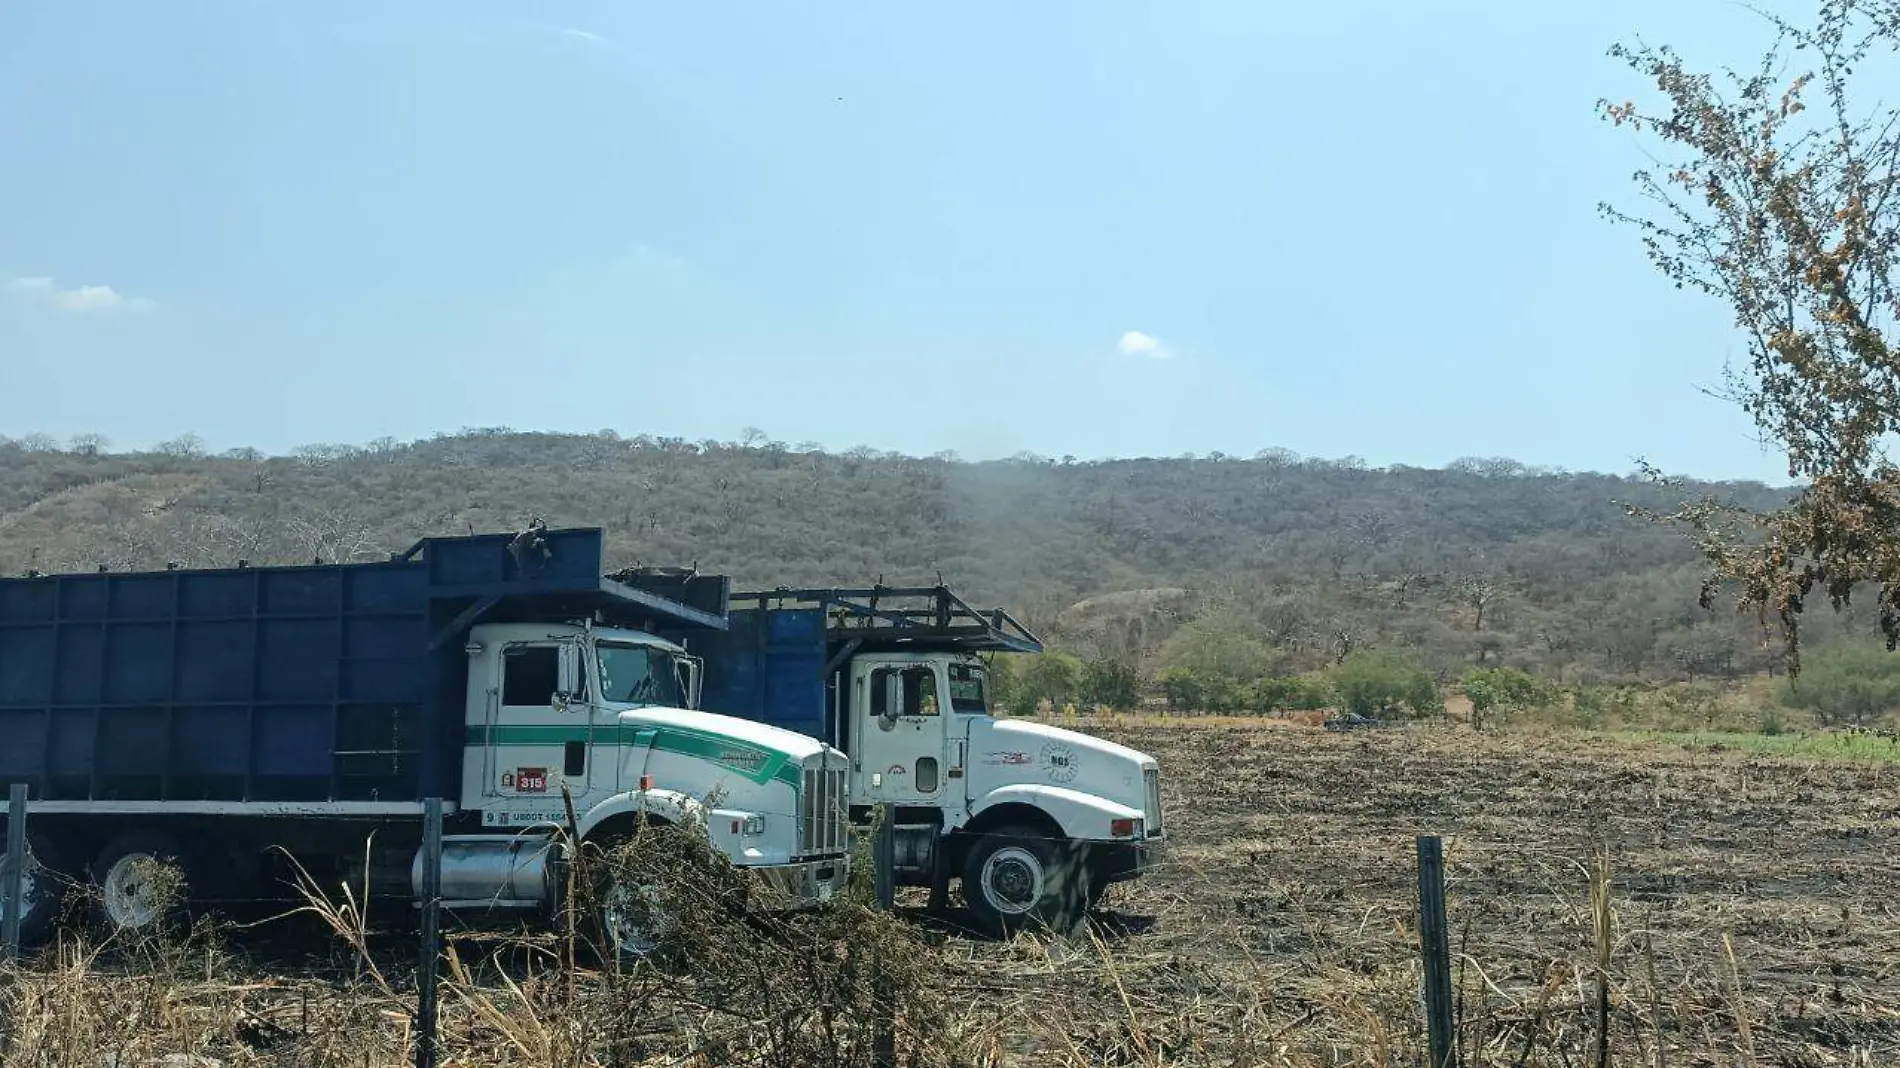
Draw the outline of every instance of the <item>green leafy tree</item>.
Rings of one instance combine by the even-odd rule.
[[[1079,658],[1058,650],[1047,651],[1024,658],[1009,711],[1018,715],[1033,715],[1041,703],[1046,700],[1055,711],[1080,698],[1085,665]]]
[[[1140,702],[1141,678],[1136,667],[1128,661],[1112,658],[1097,658],[1084,665],[1080,681],[1080,693],[1083,700],[1089,703],[1119,709],[1131,709]]]
[[[1461,686],[1472,707],[1473,728],[1482,729],[1486,717],[1494,714],[1545,707],[1553,700],[1549,689],[1535,677],[1521,670],[1505,667],[1469,671],[1461,681]]]
[[[1170,668],[1162,670],[1157,679],[1170,707],[1181,710],[1222,713],[1247,711],[1253,703],[1253,691],[1249,685],[1231,676],[1217,673],[1204,673],[1182,668]]]
[[[1443,702],[1436,681],[1428,671],[1407,655],[1391,649],[1372,649],[1352,653],[1333,671],[1333,681],[1342,702],[1348,712],[1371,717],[1388,718],[1402,713],[1415,716],[1434,715],[1443,711]]]
[[[1022,684],[1019,676],[1020,668],[1017,661],[1021,658],[1015,654],[995,654],[985,658],[989,696],[993,708],[999,711],[1012,711],[1016,708]]]
[[[1174,710],[1188,711],[1205,709],[1206,691],[1202,677],[1194,672],[1183,668],[1165,668],[1159,674],[1157,679],[1168,706]]]
[[[1821,0],[1812,26],[1765,16],[1776,37],[1758,66],[1717,76],[1693,70],[1668,46],[1616,47],[1610,51],[1661,92],[1657,106],[1600,102],[1605,119],[1652,137],[1659,166],[1636,173],[1637,190],[1656,207],[1640,217],[1604,205],[1608,217],[1636,228],[1654,264],[1670,282],[1716,299],[1730,309],[1749,358],[1729,375],[1727,393],[1786,454],[1789,477],[1807,483],[1787,505],[1757,512],[1708,496],[1666,515],[1634,506],[1631,512],[1684,525],[1712,566],[1702,594],[1706,606],[1723,585],[1735,586],[1740,607],[1778,618],[1787,638],[1790,673],[1800,673],[1800,619],[1809,596],[1821,591],[1840,610],[1858,585],[1877,586],[1888,649],[1900,644],[1900,469],[1888,457],[1884,442],[1900,430],[1900,356],[1891,337],[1900,318],[1900,290],[1895,277],[1900,237],[1900,108],[1885,104],[1866,109],[1853,103],[1861,84],[1886,85],[1900,35],[1900,5],[1891,0]]]
[[[1274,677],[1259,680],[1252,686],[1252,703],[1258,710],[1272,712],[1321,710],[1330,707],[1337,698],[1332,685],[1325,678],[1310,676]]]
[[[1232,676],[1221,674],[1204,679],[1204,707],[1207,712],[1228,713],[1246,711],[1250,700],[1250,691],[1248,686]]]
[[[1256,635],[1257,625],[1232,612],[1218,612],[1198,618],[1180,627],[1161,647],[1161,660],[1166,667],[1190,671],[1207,678],[1220,677],[1248,681],[1273,673],[1282,658]]]
[[[1900,656],[1874,645],[1848,644],[1816,650],[1809,659],[1808,668],[1783,691],[1784,704],[1813,712],[1823,725],[1864,724],[1900,707]]]

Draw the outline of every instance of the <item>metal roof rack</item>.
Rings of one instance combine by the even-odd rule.
[[[907,650],[922,647],[978,652],[1040,653],[1043,641],[1003,609],[977,610],[945,586],[897,587],[879,585],[867,588],[792,589],[788,587],[731,594],[732,607],[737,611],[755,605],[761,609],[776,607],[824,609],[828,634],[834,640],[849,640],[859,649]]]

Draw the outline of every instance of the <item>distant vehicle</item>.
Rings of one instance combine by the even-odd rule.
[[[727,632],[705,635],[706,708],[824,738],[850,755],[850,812],[858,827],[869,826],[877,804],[894,806],[898,884],[928,886],[940,904],[952,879],[959,879],[973,919],[989,933],[1003,935],[1033,923],[1061,928],[1094,906],[1108,885],[1137,876],[1152,865],[1165,840],[1158,762],[1148,754],[1089,735],[1032,722],[995,717],[983,654],[1039,653],[1042,643],[1004,611],[978,612],[945,587],[762,591],[734,594]]]
[[[601,531],[536,527],[522,533],[424,539],[386,562],[0,579],[0,782],[29,784],[30,887],[22,921],[28,937],[44,937],[59,908],[60,875],[97,881],[107,919],[122,929],[146,929],[164,918],[140,863],[160,859],[181,868],[189,900],[270,898],[276,846],[328,887],[346,880],[376,895],[419,896],[424,799],[445,799],[441,888],[446,908],[542,912],[558,904],[564,851],[553,847],[569,793],[579,835],[605,845],[627,836],[640,818],[699,827],[734,865],[758,871],[793,906],[825,901],[847,882],[849,858],[845,754],[815,739],[767,724],[695,711],[702,663],[659,632],[717,634],[726,627],[726,578],[630,573],[603,579]],[[615,948],[636,955],[655,948],[654,924],[627,887],[608,887],[602,919]]]
[[[1382,726],[1381,721],[1358,713],[1348,713],[1324,721],[1323,726],[1327,731],[1342,731],[1358,729],[1375,728]]]

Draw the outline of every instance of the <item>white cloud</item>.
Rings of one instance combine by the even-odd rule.
[[[1172,355],[1172,349],[1157,338],[1140,331],[1127,331],[1121,337],[1118,344],[1118,349],[1123,355],[1165,358]]]
[[[62,311],[77,313],[104,313],[121,311],[136,314],[148,313],[157,309],[157,303],[144,297],[128,297],[105,285],[84,285],[73,288],[60,288],[51,277],[33,276],[12,279],[5,284],[6,291],[19,298],[44,304]]]

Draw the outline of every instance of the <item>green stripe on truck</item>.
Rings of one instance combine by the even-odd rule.
[[[737,773],[760,785],[777,779],[798,788],[802,786],[801,770],[787,753],[686,728],[672,727],[597,727],[554,725],[467,726],[464,743],[470,746],[503,745],[537,747],[560,747],[572,742],[618,745],[628,747],[648,746],[652,749],[704,760]]]

